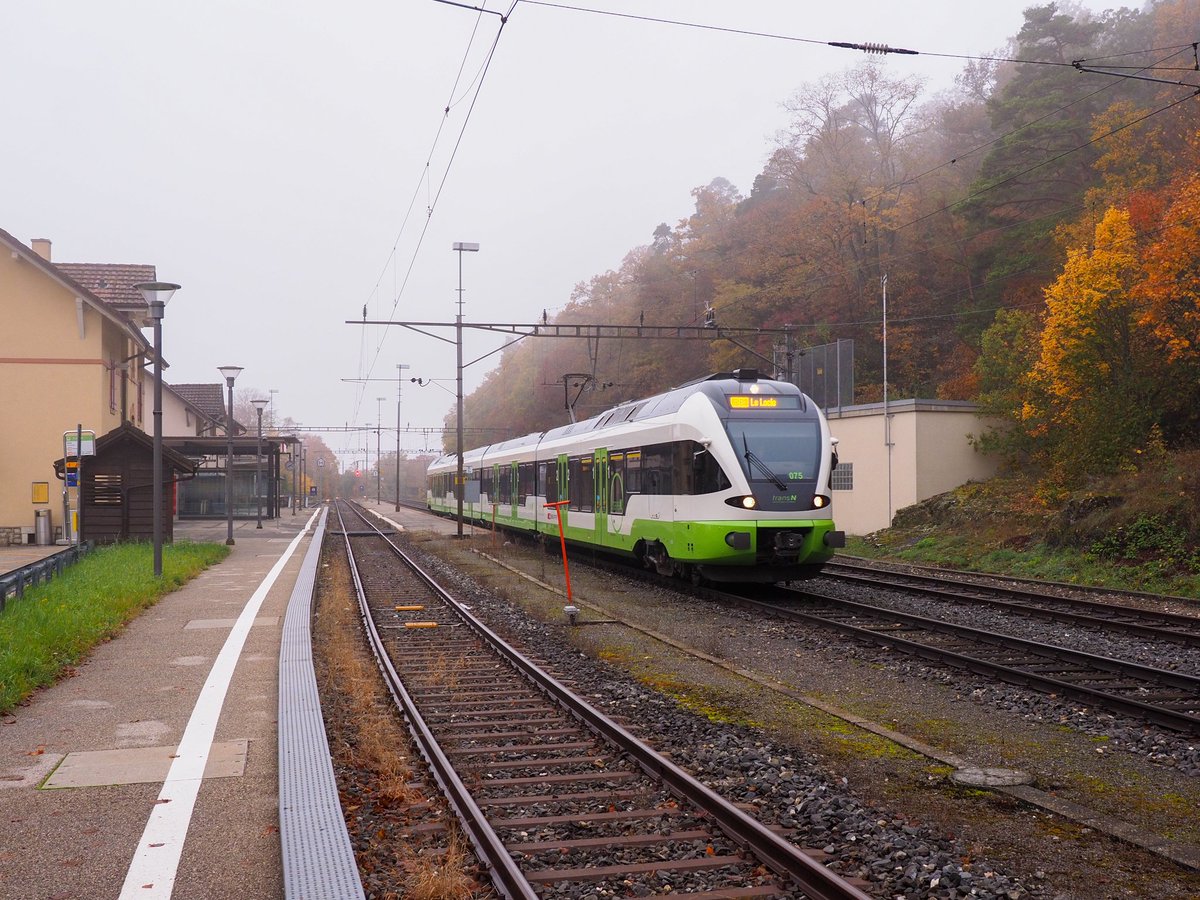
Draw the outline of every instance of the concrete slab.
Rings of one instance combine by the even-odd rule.
[[[175,746],[164,746],[76,752],[69,753],[42,786],[43,789],[79,788],[146,783],[162,783],[176,754]],[[212,746],[204,773],[204,778],[240,777],[244,774],[249,741],[241,740],[215,742]]]
[[[187,630],[232,628],[237,620],[233,619],[197,619],[189,621],[184,627]],[[272,617],[257,617],[254,621],[254,626],[279,627],[279,616]]]

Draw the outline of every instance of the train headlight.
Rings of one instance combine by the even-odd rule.
[[[731,497],[726,499],[725,503],[733,507],[748,510],[754,510],[757,506],[757,501],[754,496],[749,495]]]
[[[752,496],[746,496],[742,498],[742,506],[747,509],[752,509],[756,507],[756,499]]]
[[[822,508],[826,506],[830,503],[830,499],[823,495],[814,495],[813,503],[814,508]]]

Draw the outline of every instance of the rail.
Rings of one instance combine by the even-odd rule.
[[[439,596],[463,627],[505,659],[534,690],[531,694],[548,698],[610,747],[615,759],[623,759],[695,807],[695,815],[713,822],[733,842],[813,900],[866,900],[867,895],[808,856],[803,851],[702,784],[572,692],[472,615],[383,535],[379,534],[430,592]],[[524,873],[513,857],[514,845],[506,848],[438,743],[432,728],[385,652],[376,654],[392,691],[405,710],[410,729],[448,798],[455,808],[479,856],[494,878],[497,891],[507,898],[537,896],[525,874],[536,881],[586,879],[589,868],[563,870],[552,868]],[[367,601],[363,574],[351,563],[363,619],[379,652],[384,650]],[[682,867],[695,868],[695,863],[664,859],[652,863],[653,870]],[[525,762],[541,771],[540,779],[550,780],[545,770],[554,758],[537,757]],[[348,555],[353,560],[350,539],[367,535],[344,523]],[[512,752],[532,752],[540,747],[517,745],[510,748]],[[593,867],[598,877],[611,875],[606,866]],[[572,819],[595,819],[596,813],[574,814]],[[750,896],[745,891],[761,892],[759,888],[744,888],[736,896]],[[639,871],[637,863],[628,868],[618,867],[622,872]],[[511,768],[520,760],[506,759],[503,764]],[[619,843],[621,838],[612,837],[600,843]],[[609,771],[592,760],[592,769]],[[455,701],[464,701],[460,689]],[[592,842],[568,842],[575,846]]]

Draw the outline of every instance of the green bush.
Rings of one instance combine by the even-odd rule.
[[[1190,546],[1185,532],[1173,522],[1160,515],[1142,515],[1127,525],[1117,525],[1091,544],[1090,551],[1094,556],[1107,561],[1127,565],[1152,565],[1164,574],[1172,570],[1185,571],[1200,571],[1200,552]]]

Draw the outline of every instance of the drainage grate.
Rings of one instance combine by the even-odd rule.
[[[365,898],[342,812],[323,722],[313,666],[310,623],[312,599],[326,520],[323,510],[288,604],[280,648],[279,727],[280,826],[286,897],[319,900],[327,898]]]

